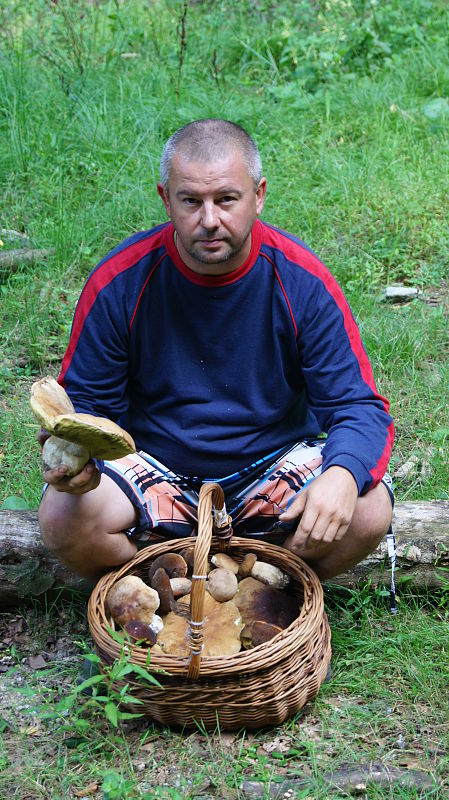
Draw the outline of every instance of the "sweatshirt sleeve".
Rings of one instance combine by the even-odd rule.
[[[391,452],[394,435],[394,428],[387,400],[378,394],[371,367],[352,313],[341,289],[328,272],[326,284],[323,280],[317,280],[298,337],[300,356],[310,407],[323,431],[327,433],[327,440],[323,452],[323,471],[335,465],[348,469],[356,481],[359,493],[364,494],[381,480],[386,470]]]
[[[126,427],[128,368],[128,328],[126,324],[126,314],[120,307],[120,295],[111,284],[97,292],[94,272],[86,283],[76,308],[69,342],[58,381],[64,386],[77,411],[106,417]]]

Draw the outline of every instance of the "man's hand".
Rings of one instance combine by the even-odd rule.
[[[89,461],[79,473],[71,477],[66,476],[67,466],[61,465],[53,469],[43,472],[43,480],[59,492],[64,492],[73,495],[80,495],[90,491],[98,487],[101,477],[100,473],[93,461]],[[50,436],[47,432],[42,431],[38,435],[38,440],[41,447]]]
[[[289,507],[279,518],[281,522],[299,519],[299,523],[295,533],[286,539],[285,545],[294,552],[298,552],[315,545],[334,542],[342,539],[352,519],[358,497],[358,489],[352,474],[347,470],[338,466],[333,466],[320,475],[298,494]]]

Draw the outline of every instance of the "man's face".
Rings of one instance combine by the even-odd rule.
[[[225,274],[234,270],[243,264],[249,254],[251,246],[251,231],[255,220],[262,212],[266,189],[266,179],[262,178],[256,190],[239,151],[232,151],[213,162],[204,163],[191,161],[179,153],[173,157],[167,191],[159,182],[157,189],[173,222],[177,235],[176,245],[182,259],[193,270],[202,274]]]

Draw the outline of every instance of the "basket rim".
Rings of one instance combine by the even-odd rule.
[[[316,625],[320,623],[324,612],[324,598],[321,583],[311,567],[298,556],[282,547],[264,541],[233,536],[230,542],[228,552],[245,551],[263,553],[266,560],[279,566],[302,587],[304,598],[297,618],[285,629],[267,642],[250,649],[226,656],[206,656],[201,659],[201,678],[223,676],[234,672],[251,673],[267,667],[267,663],[277,664],[287,658],[310,638]],[[127,574],[136,574],[145,563],[164,553],[196,546],[196,537],[168,540],[143,548],[127,563],[101,577],[92,591],[88,606],[88,621],[92,637],[98,649],[114,660],[119,658],[123,647],[108,632],[109,621],[105,606],[105,598],[112,585]],[[148,649],[125,642],[125,646],[130,656],[130,662],[141,665],[151,673],[166,672],[170,674],[187,676],[189,658],[150,652],[150,661],[147,665]],[[219,540],[213,537],[210,553],[220,552],[221,547]],[[237,561],[240,553],[234,552]]]

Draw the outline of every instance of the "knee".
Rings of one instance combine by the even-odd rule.
[[[359,499],[356,508],[350,527],[358,539],[364,540],[367,544],[371,543],[373,549],[379,544],[388,531],[391,524],[393,510],[391,501],[387,488],[382,484],[378,484],[375,488]]]
[[[72,547],[74,541],[80,537],[81,529],[84,536],[88,531],[88,521],[84,520],[80,526],[80,520],[72,507],[69,496],[56,492],[49,486],[40,504],[38,515],[39,525],[42,538],[47,548],[53,553],[57,555],[64,552],[67,547]]]

